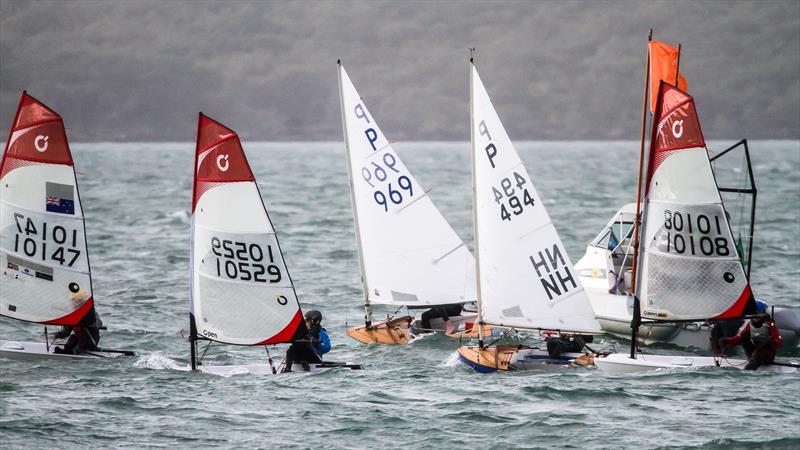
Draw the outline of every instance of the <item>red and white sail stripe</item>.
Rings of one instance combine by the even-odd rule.
[[[660,320],[693,320],[737,317],[752,310],[754,302],[749,283],[743,269],[711,167],[693,98],[672,85],[662,82],[659,90],[651,141],[651,147],[645,189],[644,229],[642,235],[641,246],[643,251],[639,291],[642,317]]]
[[[192,236],[192,298],[191,309],[198,335],[213,340],[230,344],[247,345],[269,344],[289,342],[305,328],[293,284],[289,275],[271,222],[265,209],[253,175],[236,132],[200,113],[199,119],[194,174]]]
[[[85,235],[84,220],[72,159],[62,119],[57,113],[25,92],[23,92],[0,165],[0,315],[26,321],[57,325],[77,325],[93,307],[92,287]]]

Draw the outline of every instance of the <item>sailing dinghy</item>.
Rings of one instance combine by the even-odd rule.
[[[76,355],[54,353],[56,346],[49,338],[47,326],[78,326],[95,317],[91,273],[88,256],[83,212],[73,162],[62,119],[59,114],[23,91],[0,164],[0,292],[0,315],[17,320],[45,325],[43,342],[24,342],[0,340],[0,356],[17,359],[81,359],[130,355],[134,352],[112,350],[92,351]]]
[[[575,265],[603,331],[622,337],[630,337],[630,324],[633,317],[632,271],[633,259],[636,254],[633,244],[634,220],[637,216],[636,203],[631,203],[620,208],[606,226],[587,247],[585,254]],[[713,172],[726,210],[734,215],[739,231],[736,245],[748,279],[750,273],[757,193],[747,141],[743,140],[710,158]],[[686,81],[679,72],[680,49],[652,39],[651,33],[648,47],[643,104],[641,145],[644,149],[648,102],[654,112],[658,87],[661,80],[673,83],[677,80],[679,88],[686,93]],[[641,343],[664,342],[684,347],[709,348],[712,326],[704,322],[659,322],[643,318],[637,334]],[[800,340],[800,313],[796,309],[773,307],[770,312],[779,329],[785,351],[795,348]],[[726,325],[723,334],[728,335],[739,328],[740,323],[732,322]],[[738,173],[735,179],[731,179],[730,173]],[[648,101],[648,91],[653,93]],[[738,160],[738,164],[730,163]]]
[[[349,179],[365,311],[365,324],[347,329],[347,335],[362,343],[407,344],[413,338],[411,328],[413,318],[408,315],[373,323],[372,304],[386,305],[411,310],[476,301],[474,278],[474,257],[436,207],[428,195],[397,154],[382,132],[339,61],[338,66],[342,119],[346,149]],[[458,316],[450,317],[455,337],[475,335],[478,327],[472,327],[477,314],[465,312]],[[433,319],[430,327],[443,332],[446,326],[442,319]]]
[[[548,330],[566,334],[590,334],[601,333],[590,304],[555,228],[518,154],[508,136],[495,110],[470,57],[470,101],[475,253],[477,264],[477,282],[479,323],[520,330]],[[557,359],[550,358],[548,352],[525,345],[485,345],[481,334],[478,346],[461,346],[458,351],[460,360],[481,372],[528,369],[549,364],[563,365],[585,355],[578,353],[566,353]]]
[[[668,368],[725,367],[744,368],[748,361],[724,357],[649,355],[636,354],[637,334],[642,317],[658,322],[706,321],[711,322],[741,319],[756,312],[755,300],[735,244],[728,219],[714,176],[692,96],[661,80],[659,87],[643,195],[642,226],[634,232],[638,258],[634,258],[634,313],[632,323],[631,354],[612,354],[595,358],[595,363],[601,370],[614,373],[637,372]],[[759,370],[794,372],[799,366],[788,363],[761,366]]]
[[[194,172],[192,215],[191,268],[192,281],[190,319],[191,370],[224,376],[247,373],[258,374],[280,373],[285,368],[274,365],[270,356],[264,363],[233,365],[208,365],[201,362],[204,352],[198,354],[197,343],[201,341],[248,346],[265,346],[274,344],[289,343],[306,338],[308,334],[292,280],[289,274],[273,227],[237,134],[228,128],[201,113],[199,117]],[[353,364],[325,362],[308,366],[310,372],[332,367],[361,368]]]

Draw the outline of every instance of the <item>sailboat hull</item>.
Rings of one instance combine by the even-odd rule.
[[[283,373],[283,364],[276,366],[274,374],[270,365],[263,363],[258,364],[226,365],[200,365],[197,370],[203,373],[225,377],[229,377],[235,375],[243,375],[247,374],[254,375],[274,375]],[[329,362],[324,362],[319,364],[309,364],[307,369],[300,364],[293,364],[289,373],[320,372],[327,369],[340,368],[345,368],[355,370],[362,369],[361,365],[349,363]]]
[[[557,367],[574,364],[581,365],[592,365],[592,356],[579,353],[566,353],[558,358],[551,357],[547,351],[541,350],[524,345],[500,345],[498,346],[482,348],[470,346],[463,346],[458,349],[459,360],[481,373],[490,373],[498,371],[523,370],[528,370]]]
[[[55,345],[51,345],[48,349],[46,344],[38,342],[25,342],[0,340],[0,357],[18,360],[69,360],[84,359],[113,358],[123,356],[124,353],[97,351],[77,355],[61,354],[54,353]]]
[[[688,369],[718,367],[725,368],[743,369],[748,361],[741,359],[721,358],[697,356],[639,355],[635,359],[631,359],[629,354],[610,354],[605,356],[599,356],[595,358],[595,365],[601,370],[608,373],[633,373],[650,372],[662,369]],[[800,371],[800,365],[796,367],[785,365],[769,365],[760,367],[758,371],[767,371],[781,373],[794,373]]]
[[[365,325],[349,328],[346,333],[350,337],[363,344],[404,345],[409,343],[414,338],[410,331],[410,326],[412,319],[409,315],[395,319],[374,323],[368,328]]]

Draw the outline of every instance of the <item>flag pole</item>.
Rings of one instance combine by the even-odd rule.
[[[631,290],[633,291],[635,299],[639,297],[636,295],[637,289],[637,275],[640,222],[641,214],[641,193],[643,165],[648,103],[648,95],[650,68],[650,59],[649,44],[652,40],[653,29],[650,29],[648,36],[648,45],[645,70],[645,76],[643,94],[643,101],[640,140],[640,152],[636,198],[636,213],[634,223],[634,242],[632,272],[632,283]],[[636,343],[639,321],[633,320],[631,324],[631,353],[630,357],[635,359],[635,355]],[[637,311],[634,311],[634,319],[638,316]],[[638,307],[638,302],[635,302],[634,307]]]

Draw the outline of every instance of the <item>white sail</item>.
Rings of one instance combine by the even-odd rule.
[[[475,301],[474,258],[462,241],[436,208],[425,190],[409,171],[383,134],[351,82],[344,68],[340,65],[340,87],[354,214],[362,273],[368,303],[405,305],[410,307]]]
[[[201,114],[198,132],[192,228],[192,311],[197,334],[208,339],[231,344],[250,345],[289,342],[304,324],[292,281],[287,270],[278,242],[237,135],[229,129]]]
[[[479,312],[483,321],[489,324],[514,328],[549,329],[584,332],[599,332],[600,328],[577,275],[526,169],[499,119],[475,67],[471,63],[472,141],[474,181],[475,227],[480,293]]]
[[[73,163],[61,117],[36,99],[23,93],[0,166],[0,301],[0,314],[15,319],[46,324],[76,325],[93,307],[92,288],[84,225],[84,220]]]
[[[753,301],[751,290],[740,260],[711,167],[692,97],[672,86],[662,82],[654,123],[647,183],[646,200],[643,217],[641,282],[638,287],[642,317],[660,320],[694,320],[739,317]]]

